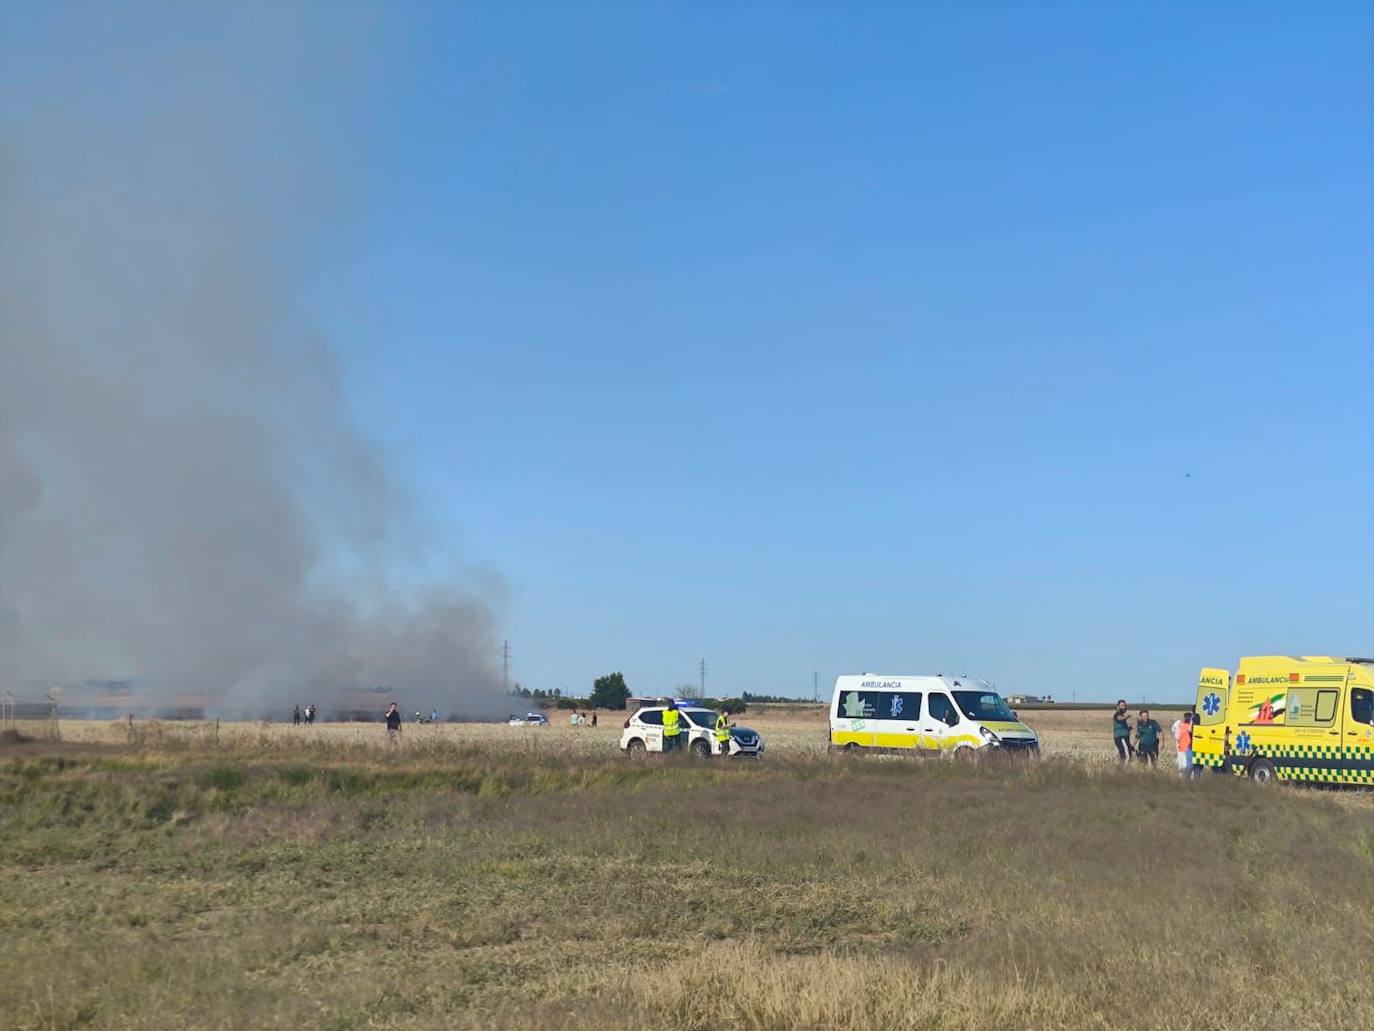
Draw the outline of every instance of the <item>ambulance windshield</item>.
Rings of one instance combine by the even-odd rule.
[[[1000,695],[992,692],[974,691],[955,691],[954,696],[959,707],[966,717],[975,721],[1015,722],[1017,718]]]

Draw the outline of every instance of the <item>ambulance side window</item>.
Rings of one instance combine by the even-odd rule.
[[[893,693],[881,695],[880,705],[876,714],[879,718],[885,718],[895,720],[916,720],[920,714],[922,695],[918,693]]]
[[[932,693],[928,699],[928,712],[931,718],[938,720],[949,726],[955,726],[959,721],[959,717],[950,698],[946,695],[941,693]]]
[[[874,691],[849,691],[840,693],[837,702],[836,718],[847,719],[882,718],[886,715],[883,693]]]
[[[1355,688],[1350,693],[1350,713],[1353,721],[1361,724],[1374,725],[1374,693],[1366,689]]]
[[[1333,689],[1295,688],[1289,690],[1284,711],[1286,725],[1300,727],[1331,726],[1337,714],[1339,692]]]

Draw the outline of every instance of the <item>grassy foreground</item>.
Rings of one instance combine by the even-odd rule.
[[[1265,792],[1218,779],[1195,785],[1063,759],[1016,765],[788,758],[756,764],[630,763],[615,755],[515,753],[438,741],[404,750],[266,737],[219,746],[137,740],[125,744],[7,743],[0,752],[0,1024],[20,1028],[516,1027],[850,1028],[1039,1026],[1350,1027],[1374,1024],[1374,806],[1365,798],[1303,789]]]

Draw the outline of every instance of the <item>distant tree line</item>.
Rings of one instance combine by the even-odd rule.
[[[513,696],[536,700],[555,699],[561,697],[561,689],[555,688],[550,691],[546,691],[542,689],[529,689],[516,682],[509,692]]]
[[[541,689],[530,689],[516,682],[511,688],[510,695],[539,703],[540,707],[567,710],[586,708],[621,710],[626,708],[631,692],[622,673],[618,671],[598,677],[594,681],[590,695],[584,698],[563,694],[558,687],[548,691]],[[716,700],[713,705],[731,715],[746,712],[748,701],[792,701],[792,699],[775,699],[770,696],[754,696],[747,693],[741,698]],[[689,690],[691,685],[685,685],[684,690]]]
[[[797,698],[767,694],[759,694],[746,691],[742,693],[743,701],[763,704],[774,703],[788,703],[795,704],[802,700]]]

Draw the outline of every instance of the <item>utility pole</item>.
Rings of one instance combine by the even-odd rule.
[[[509,674],[510,654],[509,641],[503,641],[502,658],[502,684],[503,694],[509,694]]]
[[[818,670],[813,669],[813,703],[818,703]]]
[[[706,665],[706,661],[703,656],[699,663],[699,690],[701,698],[705,700]]]

